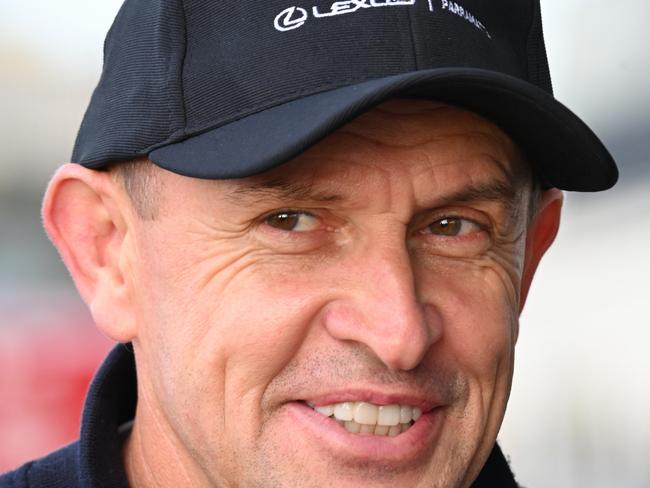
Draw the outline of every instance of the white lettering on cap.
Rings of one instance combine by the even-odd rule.
[[[415,5],[417,0],[337,0],[332,3],[327,11],[322,11],[316,6],[311,7],[313,18],[325,18],[354,13],[362,9],[385,7],[412,6]],[[276,30],[283,32],[299,28],[307,22],[309,15],[306,9],[293,6],[285,9],[275,17],[274,24]],[[457,2],[446,0],[441,0],[441,9],[459,16],[481,31],[489,38],[491,38],[490,34],[480,21],[466,9],[465,9]],[[434,12],[433,0],[427,0],[429,12]]]

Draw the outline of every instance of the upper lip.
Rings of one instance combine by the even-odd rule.
[[[440,398],[437,398],[433,395],[425,395],[421,392],[390,392],[390,388],[374,388],[370,389],[360,388],[353,389],[347,388],[346,389],[334,390],[311,395],[300,399],[315,406],[320,406],[351,401],[361,401],[371,403],[377,405],[389,405],[393,404],[406,405],[420,408],[422,412],[427,412],[443,404]]]

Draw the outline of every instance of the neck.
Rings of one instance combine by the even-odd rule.
[[[132,431],[124,443],[122,453],[124,466],[129,484],[133,488],[146,487],[176,487],[181,486],[206,487],[213,486],[186,450],[177,435],[161,415],[156,413],[148,396],[145,392],[139,392],[139,399]]]

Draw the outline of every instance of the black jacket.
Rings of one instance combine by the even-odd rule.
[[[121,459],[121,436],[118,430],[120,426],[132,420],[135,414],[136,398],[136,379],[134,357],[129,345],[118,345],[109,355],[97,373],[92,383],[85,403],[79,440],[43,458],[29,462],[19,468],[0,477],[0,488],[100,488],[129,488]],[[489,458],[473,488],[518,488],[500,448],[496,444]]]

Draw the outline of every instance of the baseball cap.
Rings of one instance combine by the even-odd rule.
[[[213,179],[240,178],[263,172],[293,158],[359,114],[392,96],[421,97],[466,108],[494,122],[516,142],[545,186],[578,191],[596,191],[610,188],[619,177],[615,162],[600,140],[581,119],[554,98],[543,36],[539,0],[263,0],[125,0],[105,40],[103,71],[78,133],[71,161],[99,170],[116,162],[146,156],[158,166],[182,175]]]

